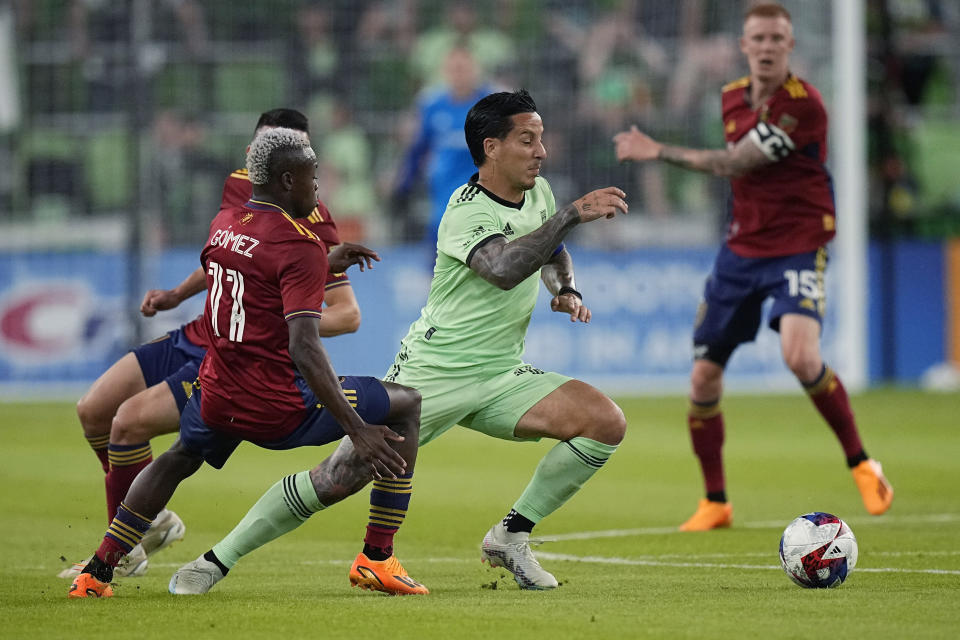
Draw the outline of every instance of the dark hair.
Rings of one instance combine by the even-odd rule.
[[[272,127],[280,127],[294,129],[309,134],[308,121],[307,117],[297,110],[286,108],[278,108],[262,113],[255,127],[255,133],[265,126]]]
[[[505,139],[514,126],[511,116],[521,113],[532,113],[538,111],[533,99],[524,88],[514,92],[503,92],[491,94],[478,101],[470,110],[466,118],[464,126],[465,138],[475,166],[480,167],[485,161],[484,140],[488,138]]]
[[[788,22],[792,22],[790,13],[783,7],[774,3],[767,3],[754,6],[745,13],[744,22],[751,17],[768,18],[774,18],[781,17],[785,18]]]

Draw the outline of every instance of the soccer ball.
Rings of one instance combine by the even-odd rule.
[[[799,516],[787,526],[781,538],[779,552],[782,568],[795,583],[805,588],[827,588],[841,585],[856,565],[858,554],[857,540],[848,525],[835,515],[821,512],[815,512]]]

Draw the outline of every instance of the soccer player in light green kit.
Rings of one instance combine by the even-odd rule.
[[[551,589],[559,586],[555,578],[540,566],[529,547],[529,536],[535,524],[565,503],[612,455],[625,434],[626,424],[621,409],[600,391],[580,381],[536,368],[522,360],[525,335],[542,280],[552,296],[551,309],[568,314],[572,322],[589,322],[591,314],[575,287],[572,260],[562,241],[575,225],[628,212],[624,193],[614,186],[594,191],[558,211],[550,187],[538,173],[547,153],[542,142],[543,122],[529,93],[524,90],[491,94],[474,105],[465,121],[465,136],[479,173],[452,195],[439,228],[438,255],[427,305],[402,342],[401,349],[385,379],[416,388],[422,395],[420,441],[422,446],[457,424],[498,438],[521,441],[550,437],[561,441],[542,459],[526,489],[503,520],[494,525],[482,540],[482,559],[511,571],[522,589]],[[228,548],[239,557],[300,524],[281,515],[287,508],[268,493],[216,548]],[[349,454],[352,444],[345,438],[329,460],[331,470]],[[351,566],[351,581],[361,567]]]
[[[478,171],[470,182],[453,193],[439,228],[437,260],[427,305],[402,342],[401,350],[385,379],[415,387],[422,395],[420,445],[425,444],[457,424],[501,439],[523,441],[550,437],[560,441],[540,462],[531,481],[505,518],[491,528],[482,541],[482,559],[511,571],[522,589],[553,589],[558,581],[540,566],[530,550],[528,539],[533,526],[568,500],[608,459],[624,436],[626,425],[621,409],[597,389],[560,374],[543,371],[522,361],[525,335],[542,280],[552,297],[551,309],[569,314],[571,321],[589,322],[591,315],[575,286],[572,260],[562,239],[578,224],[627,212],[624,193],[614,186],[594,191],[558,211],[549,185],[538,173],[547,153],[542,142],[543,122],[529,93],[522,91],[487,95],[469,111],[464,133]]]

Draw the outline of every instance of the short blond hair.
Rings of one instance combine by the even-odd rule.
[[[288,128],[278,127],[276,128],[266,128],[256,135],[250,146],[246,160],[246,164],[250,181],[255,185],[264,185],[269,182],[272,174],[276,173],[276,164],[278,160],[286,155],[280,152],[303,150],[306,159],[315,160],[316,156],[310,145],[309,138],[305,132]]]
[[[768,18],[773,18],[782,17],[792,24],[791,16],[787,9],[780,5],[775,3],[762,3],[754,6],[748,10],[744,16],[744,23],[751,17]]]

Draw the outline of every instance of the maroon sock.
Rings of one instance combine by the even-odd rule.
[[[849,459],[861,453],[863,449],[848,396],[840,380],[830,368],[825,366],[823,371],[817,380],[809,384],[804,384],[807,392],[818,410],[836,435],[842,446],[845,454]]]
[[[97,550],[94,554],[101,560],[112,567],[116,567],[120,560],[127,554],[127,550],[113,538],[105,537]]]
[[[384,561],[392,555],[394,536],[404,519],[412,493],[412,481],[413,471],[397,478],[374,480],[370,495],[370,509],[366,535],[364,539],[364,554],[373,561]]]
[[[141,540],[152,524],[152,519],[148,519],[128,509],[125,504],[121,504],[117,511],[117,515],[111,522],[100,546],[96,552],[96,556],[102,561],[112,567],[116,567],[125,555],[129,553]]]
[[[722,447],[724,440],[724,426],[723,415],[719,408],[719,402],[704,404],[695,403],[691,402],[688,418],[688,424],[694,451],[699,459],[707,493],[716,493],[725,491],[725,485],[722,455]]]
[[[117,513],[117,509],[126,495],[133,481],[142,469],[146,467],[152,460],[152,456],[149,443],[144,443],[136,445],[116,445],[111,443],[109,447],[110,459],[110,469],[105,479],[106,497],[108,513],[108,522],[112,522]]]
[[[368,524],[367,531],[364,541],[365,545],[364,552],[372,560],[383,560],[389,557],[392,553],[394,536],[397,530],[374,526]],[[375,555],[382,555],[386,557],[371,557],[371,553],[375,553]]]
[[[110,467],[108,455],[109,433],[108,435],[98,436],[85,436],[90,446],[100,462],[104,473],[108,473]]]
[[[109,461],[108,452],[107,448],[93,450],[100,461],[104,473],[109,473],[110,466]]]

